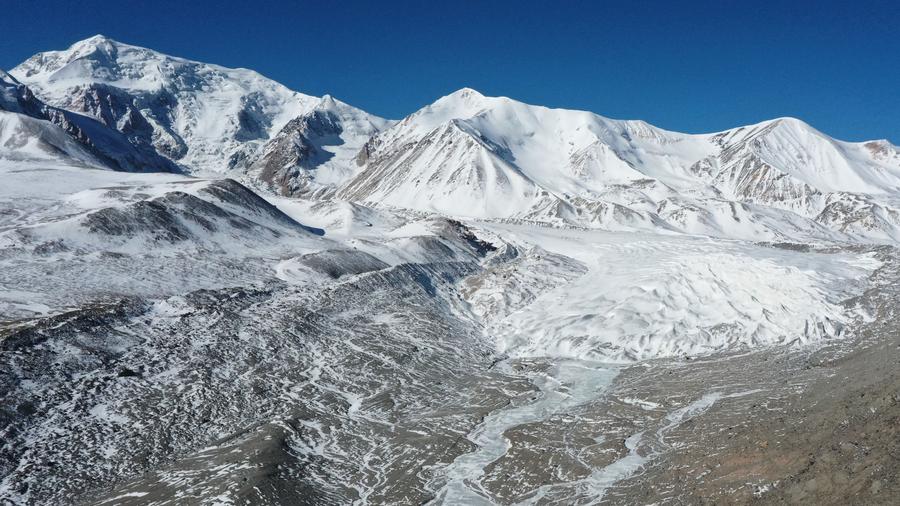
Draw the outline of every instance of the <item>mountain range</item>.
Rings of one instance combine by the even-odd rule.
[[[318,98],[293,91],[250,70],[226,68],[165,55],[98,35],[71,45],[67,50],[39,53],[12,69],[5,79],[38,104],[30,110],[48,110],[68,118],[92,118],[95,132],[103,124],[105,139],[91,144],[145,163],[104,163],[117,170],[176,170],[198,176],[227,175],[286,196],[332,199],[469,218],[515,220],[612,230],[644,230],[775,241],[894,242],[900,238],[900,211],[894,198],[900,185],[900,149],[884,140],[852,143],[835,140],[797,119],[782,118],[711,134],[684,134],[661,129],[642,121],[614,120],[589,112],[532,106],[505,97],[487,97],[470,88],[456,91],[396,122],[380,118],[328,96]],[[60,125],[44,113],[29,116]],[[21,116],[22,108],[2,107]],[[70,148],[73,158],[86,156]],[[134,147],[124,150],[123,137]]]

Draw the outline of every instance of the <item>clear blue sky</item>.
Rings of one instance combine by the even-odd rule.
[[[604,2],[547,1],[273,2],[258,0],[207,2],[156,0],[146,2],[81,0],[27,1],[5,1],[0,18],[0,67],[9,68],[37,51],[64,48],[73,42],[100,33],[125,42],[192,59],[254,69],[299,91],[317,95],[327,93],[386,118],[399,118],[453,90],[467,85],[490,95],[504,95],[534,104],[590,110],[614,118],[640,118],[667,129],[691,132],[713,131],[781,116],[795,116],[836,137],[851,140],[886,138],[900,144],[900,1],[715,1],[691,2],[623,0]]]

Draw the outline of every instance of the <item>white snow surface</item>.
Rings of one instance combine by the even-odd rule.
[[[492,323],[484,332],[496,338],[498,348],[512,357],[555,356],[610,362],[623,362],[669,356],[693,356],[712,352],[779,344],[800,344],[840,336],[853,317],[840,303],[861,290],[868,275],[881,264],[870,255],[802,252],[710,238],[543,228],[495,224],[485,225],[508,241],[538,244],[550,251],[577,259],[589,268],[585,275],[544,293],[528,304]]]
[[[19,113],[0,110],[0,159],[8,161],[36,161],[53,162],[67,164],[82,164],[88,167],[103,168],[104,164],[65,133],[63,129],[49,122],[27,116]]]
[[[124,295],[155,297],[182,293],[201,288],[216,288],[251,284],[263,278],[280,258],[336,247],[334,242],[253,208],[222,200],[205,190],[216,182],[167,173],[129,173],[62,164],[54,160],[6,160],[0,157],[0,270],[0,318],[12,318],[38,314],[55,314],[78,304]],[[91,218],[104,213],[108,218],[98,224],[113,227],[112,231],[94,230],[98,223]]]

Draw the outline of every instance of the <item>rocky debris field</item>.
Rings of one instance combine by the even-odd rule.
[[[421,503],[577,504],[708,503],[890,504],[897,495],[900,342],[893,328],[898,267],[893,249],[881,249],[871,289],[845,303],[859,312],[860,323],[842,339],[817,347],[780,347],[710,356],[662,359],[621,366],[578,360],[506,358],[497,354],[460,297],[480,268],[477,260],[391,267],[372,263],[366,273],[339,253],[332,262],[315,262],[338,280],[304,287],[275,282],[255,287],[197,291],[156,301],[133,298],[49,317],[2,324],[2,496],[7,503],[158,504],[234,502],[238,504]]]

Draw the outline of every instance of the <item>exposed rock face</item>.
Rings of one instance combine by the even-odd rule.
[[[139,101],[124,90],[100,83],[91,83],[74,90],[67,107],[71,110],[94,117],[106,125],[123,133],[135,144],[151,146],[162,154],[173,160],[181,159],[187,153],[187,145],[175,132],[161,126],[155,120],[149,119],[142,110],[153,113],[151,118],[168,115],[167,111],[177,106],[177,101],[174,96],[162,88]]]
[[[310,112],[289,121],[263,148],[260,155],[250,166],[250,174],[281,195],[311,198],[323,198],[332,196],[353,174],[356,168],[355,159],[360,148],[376,133],[385,127],[388,123],[326,96]]]
[[[346,276],[351,276],[388,268],[388,264],[367,253],[353,250],[329,250],[329,251],[313,253],[302,256],[297,261],[314,271],[326,275],[330,278],[337,279]]]
[[[103,164],[111,169],[133,172],[162,171],[169,172],[180,172],[180,167],[159,154],[139,137],[126,137],[116,130],[85,116],[47,105],[40,101],[29,88],[12,79],[4,80],[0,75],[0,111],[24,115],[34,119],[43,120],[62,129],[65,133]],[[133,122],[126,122],[128,127],[140,128],[141,120],[135,118]]]
[[[160,197],[137,201],[121,207],[109,207],[87,214],[80,223],[92,233],[123,239],[142,239],[150,243],[192,241],[198,244],[208,243],[211,235],[229,235],[236,238],[242,236],[249,240],[277,239],[285,233],[322,234],[318,230],[301,225],[257,195],[235,181],[227,179],[213,182],[199,190],[196,195],[179,191],[171,191]]]
[[[331,111],[316,110],[306,115],[291,120],[265,147],[259,160],[254,163],[252,169],[259,171],[259,179],[277,189],[283,195],[299,196],[315,192],[312,183],[315,177],[309,173],[335,155],[322,149],[324,145],[340,144],[340,136],[343,131],[339,118]]]

